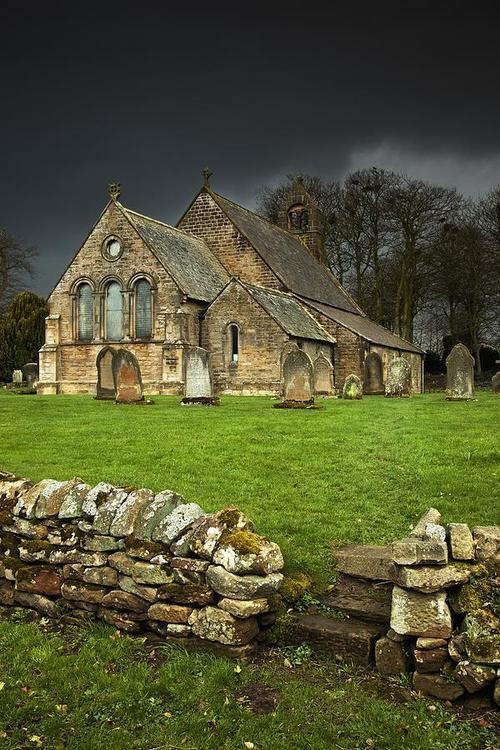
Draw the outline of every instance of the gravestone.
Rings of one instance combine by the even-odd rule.
[[[362,382],[360,378],[354,374],[351,374],[346,377],[343,388],[343,399],[350,400],[361,400],[363,396],[363,387]]]
[[[500,372],[499,370],[492,378],[492,392],[496,394],[500,394]]]
[[[199,347],[192,347],[185,352],[185,395],[181,403],[185,405],[191,404],[212,405],[217,405],[220,401],[213,396],[213,388],[210,367],[210,354],[206,349]]]
[[[12,383],[17,386],[18,386],[22,385],[23,379],[23,374],[21,370],[14,370],[13,372],[12,379]]]
[[[112,370],[116,393],[115,400],[119,403],[131,403],[143,400],[142,381],[139,365],[136,358],[130,351],[124,349],[120,349],[114,353],[112,363]]]
[[[283,397],[285,402],[310,402],[313,395],[313,365],[308,355],[303,351],[298,349],[289,353],[286,357],[283,364]]]
[[[466,400],[474,397],[474,366],[475,360],[465,345],[461,343],[455,345],[446,359],[447,379],[446,400]]]
[[[23,379],[29,387],[33,387],[36,382],[37,382],[39,377],[38,364],[31,362],[26,364],[22,366]]]
[[[385,391],[385,388],[383,380],[383,369],[381,357],[375,352],[370,352],[365,359],[364,368],[364,378],[363,391],[365,395],[384,395]]]
[[[403,357],[396,357],[389,363],[385,395],[388,397],[409,397],[411,394],[411,367],[409,362]]]
[[[333,368],[331,363],[323,353],[321,352],[315,360],[313,366],[314,394],[326,396],[331,395],[334,389],[333,380]]]
[[[108,347],[106,347],[98,354],[96,363],[98,374],[96,398],[106,400],[111,399],[115,399],[116,394],[112,366],[114,350]]]

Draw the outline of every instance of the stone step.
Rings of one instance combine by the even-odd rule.
[[[308,643],[318,652],[356,664],[369,665],[373,659],[375,641],[381,634],[381,627],[352,619],[344,620],[338,620],[319,615],[304,615],[297,620],[293,636],[296,643]]]
[[[389,623],[391,614],[392,584],[387,582],[376,583],[347,575],[341,573],[332,589],[321,599],[327,606],[348,614],[353,617],[371,622]]]
[[[392,550],[390,546],[359,545],[349,545],[344,547],[334,550],[335,567],[340,572],[351,576],[373,580],[389,580],[392,567]]]

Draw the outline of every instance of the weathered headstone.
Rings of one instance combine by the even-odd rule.
[[[365,395],[384,395],[385,389],[383,379],[383,370],[382,361],[380,355],[375,352],[370,352],[365,359],[364,368],[364,376],[363,391]]]
[[[206,349],[199,347],[192,347],[186,351],[185,358],[185,400],[196,399],[210,399],[213,395],[212,382],[210,370],[209,353]]]
[[[346,377],[343,388],[343,399],[350,400],[361,400],[363,396],[363,385],[361,380],[356,374],[351,374]]]
[[[116,394],[112,368],[114,350],[108,347],[107,347],[98,354],[96,363],[98,374],[96,397],[98,399],[114,399]]]
[[[492,392],[496,394],[500,394],[500,372],[499,370],[492,378]]]
[[[466,346],[462,342],[455,345],[446,359],[447,377],[447,385],[446,396],[447,400],[466,400],[474,397],[474,365],[475,361]]]
[[[21,370],[14,370],[13,373],[12,379],[12,383],[17,386],[18,386],[22,385],[23,379],[23,374]]]
[[[409,362],[403,357],[397,357],[390,361],[388,371],[385,393],[386,397],[409,397],[411,394],[411,367]]]
[[[139,365],[136,358],[130,351],[124,349],[120,349],[113,354],[112,369],[116,392],[116,401],[120,403],[131,403],[143,400],[142,381]]]
[[[306,353],[300,350],[296,350],[289,353],[286,357],[283,366],[283,393],[284,401],[307,402],[311,401],[313,393],[313,368],[311,360]]]
[[[38,364],[33,362],[29,363],[26,363],[22,368],[23,379],[30,388],[38,381],[39,375]]]
[[[334,389],[333,380],[333,368],[331,363],[323,353],[321,352],[315,360],[313,366],[314,394],[326,396],[332,394]]]

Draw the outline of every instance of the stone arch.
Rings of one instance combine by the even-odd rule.
[[[385,391],[383,372],[383,364],[380,355],[376,352],[370,352],[367,356],[364,363],[364,372],[363,393],[366,395],[384,395]]]
[[[98,372],[96,398],[107,400],[116,398],[116,391],[113,373],[113,360],[116,350],[110,347],[104,347],[97,356],[96,360],[97,374]]]
[[[313,365],[311,359],[304,351],[298,349],[288,353],[283,361],[282,374],[282,387],[283,397],[285,401],[309,401],[313,396]]]
[[[331,395],[334,391],[334,387],[333,368],[332,364],[324,354],[323,352],[320,352],[313,364],[313,377],[314,395],[321,395],[326,396]]]

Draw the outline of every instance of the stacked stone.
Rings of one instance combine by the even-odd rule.
[[[254,533],[252,522],[236,508],[227,508],[214,514],[206,514],[197,503],[185,503],[181,496],[168,490],[155,494],[149,489],[118,488],[104,482],[92,487],[78,478],[67,481],[43,480],[37,484],[3,473],[0,477],[0,604],[32,608],[50,617],[58,616],[66,608],[88,612],[126,632],[152,631],[163,637],[197,638],[230,646],[246,646],[262,635],[261,629],[272,620],[269,597],[279,589],[282,579],[283,558],[276,544]]]
[[[495,588],[500,562],[500,529],[496,527],[476,527],[472,533],[466,524],[452,523],[446,528],[440,525],[441,513],[431,508],[420,520],[408,538],[392,544],[393,565],[390,576],[394,584],[392,598],[390,630],[376,645],[376,661],[378,669],[387,674],[410,670],[413,662],[413,685],[416,690],[436,698],[454,700],[466,693],[476,693],[484,688],[494,687],[495,701],[500,701],[500,682],[497,673],[500,662],[500,620],[493,604],[494,597],[484,596],[485,591]],[[473,591],[479,586],[483,592],[475,606],[471,605]]]

